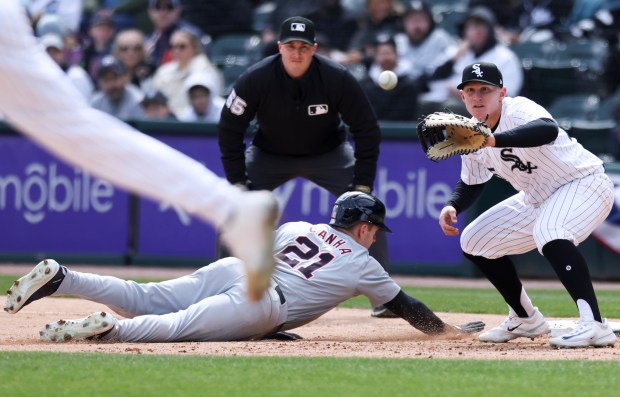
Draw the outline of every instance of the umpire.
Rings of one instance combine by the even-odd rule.
[[[316,53],[315,27],[311,20],[296,15],[282,22],[277,54],[268,57],[252,66],[238,78],[221,113],[218,138],[226,177],[231,183],[244,185],[250,189],[263,189],[272,190],[296,177],[302,177],[319,185],[337,197],[347,190],[356,190],[371,193],[375,177],[381,134],[376,115],[361,86],[346,68]],[[369,252],[387,271],[389,266],[386,235],[382,231]],[[251,121],[257,118],[252,143],[246,150],[244,136]],[[347,139],[344,123],[348,124],[354,143],[354,149]],[[374,308],[373,316],[389,316],[384,308]]]

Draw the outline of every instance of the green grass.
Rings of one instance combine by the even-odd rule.
[[[507,313],[507,306],[497,291],[493,289],[467,288],[404,287],[403,290],[412,296],[422,301],[434,311],[440,312],[492,314],[502,314]],[[556,290],[546,289],[531,289],[527,291],[534,304],[539,307],[546,317],[578,317],[578,312],[575,304],[567,292],[563,289]],[[620,291],[602,290],[596,292],[601,311],[605,317],[614,318],[620,318]],[[358,308],[369,307],[367,298],[359,296],[342,303],[342,307]]]
[[[98,354],[26,353],[0,353],[1,382],[0,395],[13,397],[28,396],[90,396],[167,396],[254,396],[296,396],[354,397],[373,396],[456,396],[460,397],[493,395],[510,396],[571,396],[608,395],[620,387],[620,362],[546,361],[470,361],[460,360],[333,358],[169,356]]]
[[[105,396],[225,396],[229,397],[246,396],[296,396],[354,397],[375,396],[456,396],[460,397],[493,395],[510,396],[572,396],[607,395],[620,387],[620,361],[506,361],[411,359],[327,358],[282,357],[233,357],[62,353],[0,352],[0,396],[18,397],[23,396],[86,396],[90,397]],[[406,292],[423,301],[436,312],[506,313],[506,306],[495,289],[439,288],[405,287]],[[577,309],[565,290],[532,289],[527,292],[547,316],[577,317]],[[620,318],[620,291],[597,291],[602,311],[606,317]],[[357,297],[342,303],[343,307],[370,308],[366,297]],[[0,286],[6,290],[16,277],[0,275]]]
[[[495,289],[467,288],[407,287],[403,287],[404,291],[423,302],[435,312],[470,313],[487,314],[502,314],[507,313],[507,306],[499,294]],[[535,305],[539,307],[546,317],[578,317],[577,308],[567,292],[563,289],[529,289],[528,293]],[[620,291],[601,290],[596,293],[603,316],[611,318],[620,318]],[[342,303],[340,307],[353,308],[369,308],[370,305],[367,298],[362,295]],[[0,291],[5,291],[17,277],[13,276],[0,276]],[[145,282],[154,280],[135,280]]]

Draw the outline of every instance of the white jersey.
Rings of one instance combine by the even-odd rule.
[[[368,297],[373,307],[391,301],[401,289],[376,260],[369,255],[368,250],[356,242],[352,237],[325,224],[312,224],[304,222],[293,222],[282,225],[276,232],[274,250],[277,264],[273,277],[282,290],[287,302],[288,317],[283,327],[284,330],[298,327],[315,319],[349,298],[362,294]]]
[[[0,5],[0,85],[0,111],[13,126],[60,158],[132,192],[160,201],[177,204],[182,208],[219,227],[223,225],[235,206],[241,199],[242,192],[214,174],[198,162],[155,139],[139,132],[117,119],[91,107],[65,74],[36,41],[24,9],[17,0],[1,0]]]
[[[602,171],[602,161],[566,133],[560,127],[558,137],[552,142],[543,146],[526,148],[485,148],[471,154],[462,156],[461,180],[469,185],[486,183],[494,174],[506,180],[518,191],[524,191],[526,204],[541,204],[562,186],[576,179],[585,177],[597,171]],[[541,105],[523,97],[506,97],[503,101],[501,116],[496,132],[502,132],[541,118],[553,118]]]

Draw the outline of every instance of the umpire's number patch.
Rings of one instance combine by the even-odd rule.
[[[233,89],[227,99],[226,103],[226,107],[228,107],[233,114],[239,116],[243,114],[247,106],[247,102],[237,95],[234,89]]]

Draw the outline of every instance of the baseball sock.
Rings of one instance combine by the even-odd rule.
[[[542,249],[542,253],[551,264],[558,277],[568,292],[579,308],[581,318],[585,320],[592,316],[594,320],[601,322],[602,320],[586,261],[573,243],[567,240],[554,240],[544,245]],[[586,302],[590,306],[591,314],[583,304],[579,306],[578,299]]]
[[[464,256],[471,260],[477,267],[495,287],[502,296],[506,302],[519,317],[529,317],[530,315],[521,303],[521,295],[523,287],[512,261],[506,256],[494,259],[490,259],[480,256],[476,256],[464,253]]]

